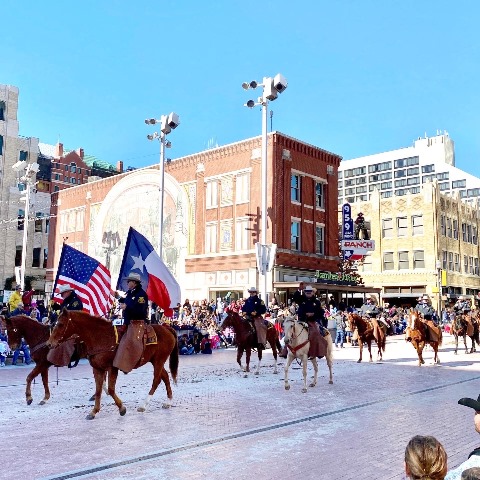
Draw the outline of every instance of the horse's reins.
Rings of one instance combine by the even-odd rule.
[[[307,340],[304,342],[292,348],[289,342],[287,345],[287,348],[295,355],[297,351],[305,346],[310,342],[307,337]],[[294,318],[291,320],[286,320],[286,321],[299,324],[302,326],[302,330],[296,336],[292,335],[289,340],[294,340],[298,338],[302,333],[305,329],[305,327],[303,323],[299,322],[295,322]]]

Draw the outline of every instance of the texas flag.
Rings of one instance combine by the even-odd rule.
[[[156,252],[150,242],[142,235],[134,229],[130,227],[117,285],[117,290],[128,291],[127,282],[123,279],[131,273],[136,273],[140,274],[142,281],[142,287],[146,292],[150,300],[162,308],[166,317],[171,317],[173,314],[172,308],[177,306],[181,301],[181,290],[179,285],[175,278]]]

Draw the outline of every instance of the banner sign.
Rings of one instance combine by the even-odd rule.
[[[375,250],[375,240],[345,240],[345,239],[341,241],[341,250],[354,250],[356,253],[365,255],[367,252]]]
[[[354,240],[354,224],[351,213],[351,207],[349,203],[345,203],[342,207],[342,240]]]
[[[338,273],[326,271],[321,271],[317,270],[316,275],[317,283],[329,284],[344,285],[357,285],[356,277],[352,275],[344,273]]]

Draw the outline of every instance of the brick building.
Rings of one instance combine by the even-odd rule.
[[[174,160],[165,164],[165,204],[163,249],[164,260],[181,284],[183,298],[200,299],[228,295],[232,298],[243,296],[250,285],[258,285],[254,245],[259,239],[261,192],[261,138],[257,137]],[[301,280],[316,282],[316,271],[336,272],[338,263],[337,188],[337,172],[341,157],[277,132],[268,134],[268,214],[267,243],[277,243],[275,266],[267,278],[268,288],[284,301],[290,289],[296,287]],[[159,166],[152,166],[54,193],[52,199],[57,217],[53,217],[50,250],[55,253],[49,258],[47,278],[51,288],[63,241],[97,258],[110,268],[115,286],[128,229],[131,225],[141,232],[156,246],[158,242]]]

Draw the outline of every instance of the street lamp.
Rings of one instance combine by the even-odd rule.
[[[28,234],[28,225],[30,209],[30,200],[32,189],[39,182],[36,182],[36,175],[39,170],[39,166],[37,162],[29,164],[25,161],[17,161],[12,167],[15,172],[19,173],[25,171],[24,175],[20,177],[20,181],[25,185],[25,196],[20,199],[25,201],[23,233],[22,248],[22,257],[20,275],[20,285],[23,292],[25,285],[26,255]]]
[[[278,93],[282,93],[288,86],[287,80],[280,73],[273,77],[264,77],[262,84],[254,80],[250,82],[245,82],[241,85],[245,90],[254,89],[261,86],[263,89],[262,97],[258,97],[257,101],[249,100],[243,105],[251,109],[257,106],[262,106],[262,145],[261,168],[262,184],[261,207],[261,234],[260,247],[257,242],[257,256],[260,258],[261,268],[259,268],[260,274],[263,278],[261,282],[260,289],[263,300],[267,303],[267,268],[269,251],[266,244],[267,222],[267,133],[268,111],[268,102],[277,99]]]
[[[179,116],[176,113],[172,112],[168,115],[162,115],[159,120],[153,118],[145,120],[145,124],[149,125],[160,124],[160,133],[156,132],[152,134],[147,135],[147,139],[150,140],[158,139],[160,143],[160,162],[159,166],[160,172],[160,187],[159,191],[160,195],[159,206],[159,231],[158,254],[163,261],[163,228],[164,206],[164,175],[165,153],[165,148],[171,148],[171,142],[165,139],[167,135],[180,124]]]

